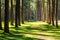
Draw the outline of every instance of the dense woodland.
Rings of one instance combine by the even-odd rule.
[[[55,28],[58,29],[60,28],[59,24],[60,26],[59,22],[60,18],[60,0],[0,0],[0,30],[2,30],[4,34],[5,33],[10,33],[11,31],[10,32],[10,27],[14,27],[15,29],[20,27],[26,23],[27,21],[28,23],[26,24],[29,24],[30,21],[31,23],[39,21],[40,24],[41,22],[41,21],[48,24],[49,25],[50,25]],[[37,25],[36,23],[35,25]],[[49,26],[48,25],[48,27],[49,27]],[[41,28],[41,27],[40,26],[40,28]],[[29,40],[29,39],[28,38],[28,40]],[[35,39],[34,38],[34,40],[35,40]]]

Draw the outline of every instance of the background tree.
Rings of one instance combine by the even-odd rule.
[[[22,10],[21,17],[22,21],[21,19],[22,23],[23,25],[24,23],[24,6],[23,8],[24,4],[24,0],[22,0]]]
[[[55,0],[52,0],[52,24],[54,27],[54,21],[55,9]]]
[[[44,1],[46,0],[41,0],[41,19],[44,23],[45,19],[44,10]]]
[[[12,23],[14,23],[14,19],[13,8],[13,0],[11,0],[11,25],[15,25]]]
[[[56,26],[58,29],[58,0],[55,0],[55,5],[56,9],[55,7],[56,18],[55,16],[56,22]]]
[[[47,23],[51,24],[51,5],[50,7],[51,1],[49,0],[47,0],[47,8],[48,8],[47,12],[48,10],[47,15]]]
[[[40,8],[41,10],[40,4],[40,0],[37,0],[36,7],[36,20],[41,20],[41,11]]]

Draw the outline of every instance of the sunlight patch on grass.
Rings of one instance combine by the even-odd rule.
[[[30,24],[32,25],[30,26],[36,27],[40,27],[42,25],[46,25],[48,23],[42,22],[34,22]]]
[[[21,24],[21,26],[31,26],[26,24],[25,24]]]
[[[31,32],[34,34],[40,35],[38,34],[46,35],[56,35],[53,33],[43,32],[39,32],[35,31],[37,32]]]
[[[8,30],[14,30],[16,29],[11,29],[11,28]]]
[[[26,32],[23,30],[18,30],[18,32]]]
[[[39,32],[39,30],[31,30],[31,32]]]
[[[36,35],[28,34],[24,34],[25,37],[37,38],[37,36]]]
[[[10,29],[9,29],[11,33],[15,34],[13,35],[13,37],[8,36],[6,38],[8,38],[8,39],[15,39],[15,38],[19,40],[19,39],[24,40],[23,38],[22,39],[19,37],[20,35],[24,35],[24,37],[26,37],[27,40],[27,37],[30,37],[33,40],[33,38],[37,38],[37,36],[36,35],[41,36],[42,34],[43,36],[47,36],[48,37],[48,36],[50,37],[51,36],[53,37],[53,36],[60,37],[60,29],[54,28],[55,26],[50,25],[44,22],[37,21],[37,22],[25,22],[25,24],[21,24],[21,26],[19,26],[18,28],[15,28],[15,26],[10,25],[10,22],[9,22]],[[3,31],[0,30],[0,33],[3,33]],[[4,25],[4,22],[2,22],[2,25]],[[0,35],[1,37],[2,35]],[[14,37],[17,36],[17,37]],[[16,35],[14,36],[14,35]],[[28,39],[29,39],[29,38]]]
[[[30,24],[48,24],[45,22],[33,22]]]

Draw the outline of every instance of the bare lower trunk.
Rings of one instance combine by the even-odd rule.
[[[0,28],[2,31],[2,25],[1,14],[1,0],[0,1]]]
[[[5,15],[4,26],[4,32],[9,33],[9,0],[5,0]]]

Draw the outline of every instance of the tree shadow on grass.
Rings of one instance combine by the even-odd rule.
[[[36,35],[49,36],[53,36],[60,37],[60,36],[55,36],[58,34],[60,34],[59,30],[60,32],[60,28],[54,28],[56,27],[48,24],[47,25],[43,25],[40,27],[35,27],[27,26],[15,28],[13,27],[11,28],[16,30],[17,31],[10,30],[15,33],[16,33],[20,34],[18,33],[25,34],[31,34]],[[56,35],[51,35],[39,34],[34,33],[30,32],[33,30],[38,30],[38,32],[42,32],[40,31],[44,32],[53,33]],[[20,32],[21,30],[25,32]],[[58,32],[57,33],[57,31],[58,31]]]
[[[55,28],[51,25],[44,25],[40,27],[35,27],[27,26],[15,28],[16,27],[11,27],[11,29],[15,29],[16,31],[20,31],[21,30],[25,32],[31,32],[32,30],[36,30],[44,32],[44,31],[48,32],[46,31],[55,31]]]
[[[42,39],[33,38],[29,37],[25,37],[24,35],[18,35],[11,33],[4,33],[1,37],[0,35],[0,40],[44,40]]]
[[[20,30],[27,30],[25,31],[29,30],[28,31],[34,30],[38,30],[45,31],[53,29],[53,26],[49,25],[44,25],[40,27],[36,27],[28,26],[24,26],[16,28],[15,27],[11,27],[11,29]]]

